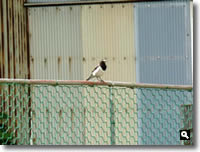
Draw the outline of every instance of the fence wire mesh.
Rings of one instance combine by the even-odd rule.
[[[0,82],[0,144],[34,145],[180,145],[185,143],[180,141],[180,137],[179,130],[183,129],[192,129],[192,114],[186,115],[183,111],[184,107],[193,103],[193,93],[192,89],[145,88],[139,87],[128,87],[104,85],[88,85],[84,84],[76,85],[60,85],[38,84],[4,83]],[[192,113],[191,107],[189,111]]]

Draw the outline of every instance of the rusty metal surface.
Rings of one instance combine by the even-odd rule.
[[[29,58],[27,34],[28,31],[27,26],[27,16],[26,9],[23,5],[26,0],[0,0],[0,78],[30,78],[29,65]],[[19,128],[15,130],[15,136],[23,137],[28,132],[28,128],[31,122],[26,119],[30,113],[24,115],[23,121],[19,124],[20,120],[15,118],[25,109],[22,109],[21,105],[25,104],[23,100],[19,103],[16,99],[11,101],[11,98],[15,95],[20,93],[16,90],[20,89],[16,87],[13,88],[9,87],[6,89],[9,93],[14,88],[14,92],[6,103],[4,103],[6,96],[0,97],[0,105],[4,105],[0,109],[1,112],[8,108],[7,114],[11,117],[8,122],[10,125],[13,121],[11,128]],[[21,138],[24,144],[28,144],[28,140],[29,136],[26,136],[26,138]],[[24,131],[19,134],[22,129]],[[16,144],[19,140],[21,139],[17,139]],[[20,96],[24,96],[21,93]],[[31,104],[29,101],[29,106]],[[19,108],[14,108],[17,106]]]
[[[104,76],[104,80],[113,80],[104,84],[97,82],[73,81],[59,81],[60,84],[71,83],[71,84],[104,85],[113,85],[135,87],[135,84],[123,84],[112,81],[124,81],[135,82],[135,44],[133,27],[135,26],[134,19],[134,8],[133,4],[110,4],[103,6],[97,5],[71,6],[44,8],[24,8],[24,2],[27,0],[0,0],[0,78],[23,78],[28,79],[32,78],[43,79],[70,80],[81,80],[86,78],[94,67],[103,58],[109,59],[108,66],[108,70]],[[3,104],[3,109],[9,107],[9,115],[12,113],[12,120],[15,119],[15,125],[21,129],[25,123],[24,130],[31,126],[31,121],[24,120],[20,125],[15,117],[24,111],[20,106],[24,104],[24,100],[20,104],[15,101],[13,103],[9,98],[8,103]],[[18,93],[18,88],[14,88],[14,95]],[[11,112],[14,106],[19,107],[13,112]],[[25,117],[30,117],[31,113],[31,109],[29,112]],[[27,139],[23,139],[26,145],[28,142],[28,137]],[[29,100],[28,107],[31,107],[31,100]],[[186,86],[186,89],[191,89],[191,86]],[[148,87],[153,87],[150,83]],[[157,87],[167,87],[158,85]],[[15,134],[18,134],[18,130],[16,130]],[[29,9],[29,13],[25,10]],[[9,87],[7,91],[11,91]],[[23,92],[19,95],[23,96]],[[128,68],[133,65],[133,68]],[[31,83],[36,82],[31,80]],[[10,118],[9,123],[12,122]],[[172,88],[177,86],[171,86]],[[24,132],[21,136],[23,137]],[[44,82],[49,83],[49,81]],[[0,103],[2,102],[0,98]]]
[[[30,60],[31,79],[47,79],[70,80],[86,79],[94,67],[98,64],[101,59],[106,58],[109,60],[108,65],[109,68],[103,77],[105,80],[120,81],[135,81],[134,33],[133,28],[134,24],[133,9],[133,4],[115,4],[103,6],[98,5],[92,6],[71,6],[59,7],[37,8],[28,8],[30,48],[30,54],[31,62]],[[129,65],[133,65],[133,68],[129,69]],[[118,68],[122,71],[119,73]]]
[[[30,61],[31,79],[49,79],[68,80],[72,80],[83,79],[82,49],[81,32],[81,11],[80,7],[54,7],[50,8],[28,8],[29,30],[30,54]]]
[[[0,3],[0,22],[1,20],[0,30],[0,78],[29,78],[28,67],[28,59],[29,59],[28,55],[27,34],[27,25],[26,12],[26,8],[23,7],[25,0],[14,1],[8,0],[1,0]]]

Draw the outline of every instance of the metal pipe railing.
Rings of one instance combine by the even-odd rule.
[[[36,2],[38,3],[34,2],[35,3],[31,2],[28,2],[24,3],[24,7],[43,7],[58,6],[73,5],[90,5],[105,4],[110,4],[125,3],[141,2],[142,2],[159,1],[157,0],[98,0],[100,1],[94,0],[96,1],[75,1],[59,2]]]
[[[152,84],[142,83],[124,82],[113,81],[97,82],[93,81],[77,80],[50,80],[32,79],[10,79],[2,78],[4,79],[0,79],[0,84],[3,83],[11,83],[26,84],[45,85],[43,84],[50,85],[87,85],[94,86],[92,85],[110,86],[124,87],[135,88],[152,88],[169,89],[175,89],[192,90],[193,88],[193,86],[191,85],[178,85],[160,84]]]

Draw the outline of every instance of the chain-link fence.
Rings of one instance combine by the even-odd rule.
[[[54,81],[20,80],[0,80],[0,144],[37,145],[180,145],[185,143],[180,141],[180,137],[179,130],[189,127],[192,129],[192,114],[185,116],[182,109],[184,105],[193,104],[193,94],[192,87],[188,86],[173,86],[120,83],[111,83],[113,82],[102,83],[79,81]],[[191,121],[190,126],[182,125],[186,120]]]
[[[183,139],[182,144],[187,145],[192,145],[194,141],[193,128],[193,123],[192,119],[193,111],[193,105],[191,104],[186,105],[188,104],[184,105],[181,105],[181,129],[184,130],[189,130],[190,132],[190,140],[184,140]]]

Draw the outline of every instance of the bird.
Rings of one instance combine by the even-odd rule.
[[[102,74],[103,75],[107,68],[106,62],[108,61],[104,59],[100,61],[99,65],[96,66],[89,77],[85,80],[88,81],[91,79],[96,77],[98,81],[99,80],[101,81],[104,82],[101,78]]]

